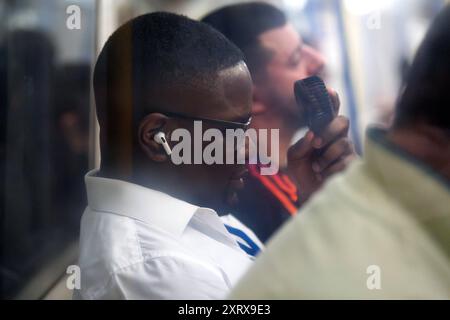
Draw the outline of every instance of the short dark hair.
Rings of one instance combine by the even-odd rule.
[[[447,5],[438,15],[432,24],[423,41],[408,72],[405,88],[399,100],[396,111],[395,125],[398,127],[412,125],[418,122],[424,122],[445,129],[450,129],[450,95],[449,91],[450,79],[450,5]]]
[[[178,85],[189,86],[214,86],[218,72],[244,61],[242,52],[220,33],[208,25],[177,14],[156,12],[134,18],[120,27],[109,37],[100,54],[94,69],[93,82],[101,140],[102,162],[112,162],[114,157],[132,150],[127,149],[135,138],[136,124],[147,114],[153,111],[156,106],[152,106],[152,93],[154,98],[158,90]]]
[[[261,46],[258,38],[263,32],[283,26],[287,23],[287,18],[284,12],[272,5],[262,2],[249,2],[240,4],[225,6],[205,16],[200,20],[216,28],[243,51],[248,66],[252,76],[257,77],[261,72],[265,70],[265,66],[271,57],[271,52]]]

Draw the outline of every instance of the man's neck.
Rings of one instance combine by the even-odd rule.
[[[419,160],[426,164],[445,177],[450,180],[450,147],[449,138],[440,129],[430,126],[421,124],[417,124],[412,128],[397,128],[393,129],[388,133],[387,138],[392,142]]]
[[[144,170],[138,169],[134,167],[131,173],[124,174],[122,171],[113,166],[110,167],[106,166],[101,166],[100,171],[99,169],[98,175],[101,177],[112,179],[120,180],[139,185],[148,188],[165,192],[158,182],[161,179],[158,179],[156,174],[152,174],[152,179],[147,179],[149,173]]]

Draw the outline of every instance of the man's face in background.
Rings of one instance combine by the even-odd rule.
[[[290,119],[300,126],[304,126],[304,119],[303,112],[299,110],[296,104],[293,89],[294,82],[322,72],[325,62],[323,56],[317,51],[303,42],[302,38],[295,29],[292,24],[288,23],[283,26],[266,31],[259,36],[260,45],[271,53],[269,60],[265,67],[265,71],[263,77],[255,84],[264,94],[263,98],[266,105],[278,107],[277,111],[285,114],[286,119]]]

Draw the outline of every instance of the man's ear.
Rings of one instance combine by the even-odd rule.
[[[252,115],[258,115],[263,113],[266,112],[267,108],[263,102],[261,89],[256,85],[253,85],[253,100],[252,111]]]
[[[158,143],[154,140],[154,136],[159,132],[164,132],[167,138],[169,136],[168,127],[168,117],[160,113],[151,113],[141,120],[138,130],[138,139],[139,145],[141,149],[148,158],[156,162],[163,162],[168,160],[169,158],[162,145]]]

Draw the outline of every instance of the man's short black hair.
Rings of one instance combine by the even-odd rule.
[[[124,24],[109,37],[99,56],[94,70],[93,83],[101,136],[102,162],[111,162],[117,155],[132,152],[126,147],[135,137],[136,125],[144,116],[160,106],[151,105],[159,90],[176,86],[214,86],[219,71],[236,65],[244,60],[242,52],[220,33],[208,25],[177,14],[157,12],[137,17]]]
[[[424,122],[445,129],[450,129],[450,21],[450,5],[447,5],[445,9],[436,17],[429,30],[416,55],[407,77],[405,90],[399,100],[396,112],[395,126],[404,126],[413,125],[418,122]]]
[[[259,73],[265,69],[265,65],[271,57],[269,50],[262,47],[258,38],[261,34],[269,30],[284,26],[287,22],[287,18],[283,11],[272,5],[262,2],[251,2],[226,6],[214,11],[200,20],[212,26],[222,33],[242,50],[245,56],[247,64],[252,75],[257,77]]]

